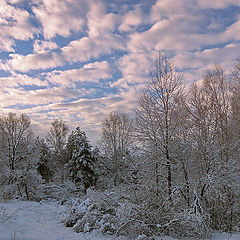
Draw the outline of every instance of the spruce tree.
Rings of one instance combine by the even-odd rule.
[[[95,185],[96,181],[96,175],[95,171],[94,166],[95,159],[92,152],[91,147],[84,131],[81,131],[79,127],[77,127],[75,131],[71,131],[73,132],[69,135],[67,146],[67,150],[68,152],[69,164],[68,162],[70,176],[71,180],[75,183],[77,187],[82,188],[84,192],[85,191],[90,187]]]

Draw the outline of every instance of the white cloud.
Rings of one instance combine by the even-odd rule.
[[[41,22],[43,30],[44,37],[47,39],[51,39],[57,34],[62,36],[67,37],[71,34],[71,30],[77,32],[82,30],[84,26],[85,22],[84,15],[88,8],[87,1],[83,1],[79,2],[78,0],[33,0],[37,6],[32,9],[35,14],[37,19]]]
[[[221,9],[231,6],[231,5],[240,6],[240,2],[237,0],[220,0],[214,1],[202,0],[198,0],[198,6],[202,8],[206,8]]]
[[[240,41],[240,16],[239,14],[236,18],[236,20],[232,25],[228,26],[228,27],[225,32],[223,32],[221,37],[222,37],[223,40],[228,41]]]
[[[88,61],[93,58],[97,58],[102,55],[109,54],[113,53],[114,50],[123,50],[124,48],[123,39],[118,35],[109,35],[93,38],[85,37],[78,40],[71,41],[68,45],[62,48],[57,52],[45,51],[39,53],[35,53],[26,55],[16,54],[10,54],[11,59],[7,61],[7,62],[3,68],[7,69],[8,68],[19,71],[24,72],[28,72],[29,70],[44,69],[54,68],[62,65],[66,63],[72,63],[82,61]]]
[[[63,71],[55,71],[48,73],[46,79],[51,83],[66,87],[75,87],[75,83],[78,82],[97,82],[101,79],[108,79],[112,77],[111,71],[112,71],[108,63],[109,62],[104,61],[102,62],[97,62],[84,65],[83,68],[78,69],[74,69]]]
[[[104,34],[113,32],[115,29],[119,21],[119,17],[115,14],[111,13],[106,13],[106,8],[102,1],[90,0],[89,3],[89,7],[90,9],[86,17],[87,18],[88,32],[89,37],[97,37]]]
[[[85,95],[90,93],[85,89],[67,89],[59,87],[39,89],[37,90],[30,90],[28,91],[23,88],[6,87],[1,89],[0,94],[1,92],[0,99],[0,107],[7,109],[8,108],[13,105],[18,104],[23,105],[21,106],[28,105],[36,105],[35,109],[41,110],[46,108],[47,105],[52,103],[57,104],[55,103],[60,103],[69,99],[76,98],[84,97]],[[31,106],[28,110],[28,113],[34,112],[34,107]],[[38,104],[42,105],[44,106],[39,107]],[[25,112],[27,111],[25,110],[19,110]],[[21,107],[18,108],[21,109]],[[12,109],[11,107],[10,110]]]
[[[36,30],[32,25],[30,22],[30,14],[25,10],[20,9],[8,4],[6,0],[1,0],[0,3],[0,30],[1,28],[0,35],[0,50],[6,51],[10,51],[14,52],[15,40],[14,42],[15,39],[20,40],[27,40],[34,37],[33,36],[34,32],[36,32]]]
[[[130,53],[132,54],[127,54],[122,57],[118,60],[118,67],[122,74],[122,78],[119,79],[111,84],[112,87],[122,87],[128,89],[130,84],[137,84],[135,85],[141,84],[145,81],[148,76],[149,71],[151,66],[151,62],[152,62],[155,56],[154,55],[156,54],[152,53],[148,54],[144,53]]]
[[[62,48],[61,50],[65,60],[68,62],[84,61],[88,61],[92,58],[97,58],[102,55],[109,54],[113,53],[114,50],[124,50],[124,44],[123,39],[119,35],[107,34],[106,35],[102,35],[97,37],[92,38],[88,37],[84,37],[78,40],[73,41],[68,45],[67,46]]]
[[[9,68],[15,71],[27,72],[31,70],[42,69],[54,68],[55,67],[60,66],[63,64],[64,60],[60,54],[53,52],[42,52],[38,54],[30,54],[26,55],[16,54],[11,54],[9,55],[11,59],[7,61],[5,65],[6,65],[5,68]]]
[[[138,6],[137,5],[136,9],[130,11],[125,14],[122,18],[122,22],[120,26],[119,25],[119,30],[122,31],[132,31],[137,27],[143,22],[143,18],[144,18],[141,8]]]
[[[48,51],[51,50],[57,49],[58,47],[57,43],[56,43],[52,41],[45,41],[35,40],[34,42],[33,49],[34,47],[33,52],[36,53],[43,53]]]
[[[24,74],[13,74],[13,75],[6,77],[0,77],[0,82],[1,88],[6,87],[12,87],[29,86],[39,86],[43,87],[44,86],[48,86],[48,84],[45,80],[43,81],[37,78],[30,77]]]

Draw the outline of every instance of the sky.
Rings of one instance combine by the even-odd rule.
[[[240,58],[240,0],[234,0],[110,0],[0,0],[0,114],[11,112],[22,113],[29,115],[32,121],[32,127],[36,135],[45,136],[53,120],[58,119],[64,120],[71,130],[78,126],[87,132],[88,137],[93,144],[97,141],[101,128],[101,122],[111,112],[122,112],[131,113],[136,106],[137,97],[144,85],[157,53],[161,51],[163,55],[172,58],[177,70],[184,73],[184,79],[188,83],[200,80],[204,72],[217,64],[221,64],[226,71],[231,71],[236,60]]]

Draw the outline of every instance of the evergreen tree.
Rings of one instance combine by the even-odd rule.
[[[96,182],[96,175],[95,171],[94,166],[95,159],[91,149],[91,147],[87,139],[86,134],[83,130],[82,132],[78,126],[75,131],[71,131],[73,132],[69,135],[67,146],[67,147],[69,162],[69,169],[70,177],[75,184],[79,187],[83,187],[84,192],[85,190],[91,186],[94,186]]]
[[[37,163],[37,170],[40,175],[41,175],[42,179],[44,179],[45,183],[49,183],[49,182],[53,175],[53,167],[52,167],[50,162],[51,160],[51,152],[44,139],[37,137],[35,141],[36,152],[39,154],[39,159]]]

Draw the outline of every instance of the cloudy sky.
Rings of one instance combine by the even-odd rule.
[[[143,87],[156,52],[161,51],[169,57],[173,58],[177,71],[184,72],[185,80],[189,83],[200,79],[204,71],[217,63],[222,65],[226,70],[230,70],[235,62],[240,56],[240,0],[129,0],[4,0],[0,0],[0,113],[13,112],[28,114],[31,118],[35,132],[44,136],[49,127],[49,123],[55,119],[62,119],[72,128],[78,126],[86,130],[91,141],[95,143],[102,121],[109,112],[129,112],[134,108],[138,91]]]

